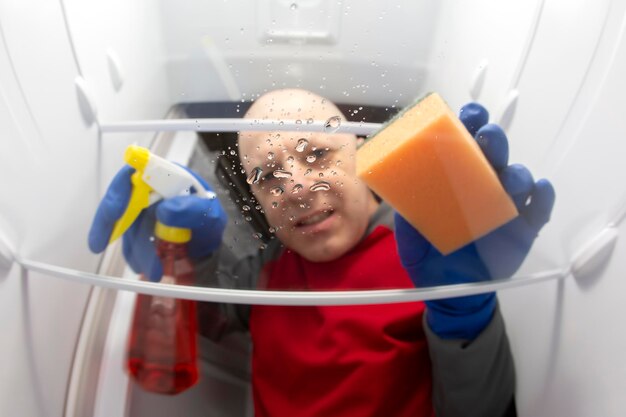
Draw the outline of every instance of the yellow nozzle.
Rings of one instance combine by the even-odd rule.
[[[143,171],[145,168],[150,158],[150,153],[148,149],[139,146],[133,145],[129,145],[126,150],[124,157],[126,163],[138,171]]]
[[[184,228],[179,228],[165,225],[159,222],[156,222],[155,229],[155,234],[159,239],[164,240],[168,242],[175,243],[184,243],[188,242],[191,238],[191,230]]]
[[[128,204],[125,211],[122,216],[115,224],[110,239],[110,243],[114,241],[126,232],[127,229],[132,225],[139,215],[149,204],[150,193],[152,189],[149,185],[144,182],[142,178],[144,170],[150,158],[150,153],[148,149],[135,145],[131,145],[126,148],[124,158],[125,162],[136,170],[131,176],[132,189]]]

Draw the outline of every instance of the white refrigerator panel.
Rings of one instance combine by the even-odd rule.
[[[167,57],[165,53],[163,32],[158,1],[94,1],[67,0],[61,3],[66,14],[68,30],[79,69],[90,91],[100,124],[130,120],[159,119],[164,117],[172,103],[167,71]],[[105,187],[123,162],[122,157],[125,147],[131,143],[148,145],[154,136],[154,132],[141,132],[103,136],[99,151],[102,173],[101,187]]]
[[[1,1],[0,6],[0,113],[0,181],[2,192],[0,199],[1,227],[19,257],[41,260],[85,270],[94,270],[97,260],[85,247],[85,234],[98,197],[96,183],[97,175],[96,128],[85,124],[78,107],[74,82],[78,74],[58,3],[35,1]],[[30,273],[14,265],[9,271],[3,270],[0,276],[0,313],[3,317],[2,326],[3,342],[0,346],[2,377],[0,381],[0,415],[41,416],[62,416],[72,361],[89,287],[60,281],[47,276]]]

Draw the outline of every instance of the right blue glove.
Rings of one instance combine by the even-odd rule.
[[[192,229],[192,238],[188,245],[189,257],[194,258],[202,258],[214,252],[220,244],[227,221],[227,216],[217,198],[213,199],[203,198],[193,195],[170,198],[153,205],[143,211],[132,225],[123,235],[123,253],[127,262],[136,273],[142,273],[151,281],[159,281],[162,275],[162,266],[155,249],[154,227],[156,220],[168,226]],[[132,188],[130,179],[135,170],[126,164],[112,180],[96,212],[89,234],[88,241],[90,250],[96,254],[106,250],[115,223],[123,214],[127,206]],[[198,179],[207,191],[212,191],[209,185],[193,171],[183,167]]]
[[[516,205],[519,216],[488,234],[448,255],[443,255],[402,217],[395,213],[395,233],[401,262],[417,287],[469,283],[512,276],[523,262],[540,230],[549,220],[555,198],[555,192],[550,182],[544,179],[535,182],[529,170],[520,164],[508,165],[509,150],[507,137],[500,127],[494,124],[488,124],[488,111],[477,103],[470,103],[461,110],[460,119],[478,143],[486,158],[497,173],[504,188]],[[425,301],[427,308],[426,319],[432,331],[444,339],[458,338],[472,340],[485,328],[490,321],[496,306],[495,292],[461,297]]]

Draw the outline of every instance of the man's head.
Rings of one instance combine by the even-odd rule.
[[[310,261],[321,262],[333,260],[343,255],[357,244],[365,232],[369,218],[377,206],[377,202],[364,183],[356,177],[355,170],[356,137],[351,134],[331,134],[308,132],[251,132],[241,132],[239,139],[239,154],[247,176],[261,170],[260,179],[251,185],[252,191],[264,210],[266,218],[284,244]],[[308,91],[297,89],[275,90],[262,96],[254,102],[244,117],[256,119],[300,120],[303,126],[310,120],[327,120],[334,117],[345,118],[334,104],[320,96]]]

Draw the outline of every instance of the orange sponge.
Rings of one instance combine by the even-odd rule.
[[[460,121],[438,94],[431,93],[394,118],[362,146],[357,153],[357,175],[377,194],[392,206],[442,253],[447,254],[471,242],[516,217],[518,213],[512,201],[503,188],[494,170],[484,156],[478,145]]]

